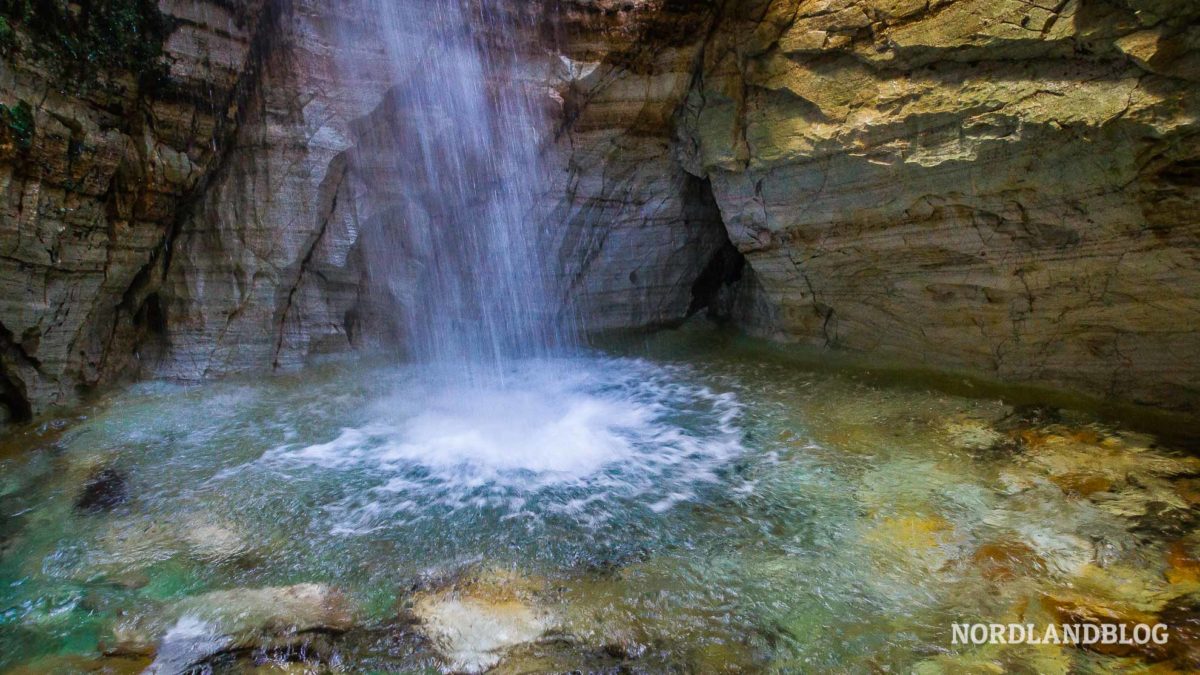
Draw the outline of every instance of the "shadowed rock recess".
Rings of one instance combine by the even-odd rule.
[[[1200,417],[1200,5],[1182,0],[917,0],[543,0],[486,5],[536,17],[534,35],[505,38],[497,57],[518,59],[517,81],[495,83],[535,91],[555,132],[542,149],[548,170],[537,209],[549,214],[569,306],[591,331],[668,326],[702,310],[757,335],[904,364],[1068,390]],[[0,77],[0,400],[5,418],[27,418],[121,378],[161,376],[191,380],[237,371],[293,367],[312,354],[404,342],[405,328],[394,320],[405,290],[371,277],[364,248],[405,240],[383,226],[404,211],[403,191],[372,178],[373,152],[355,152],[380,138],[402,138],[406,120],[371,17],[316,0],[162,1],[155,7],[130,1],[145,23],[118,26],[161,44],[161,52],[90,71],[57,52],[40,18],[5,10]],[[335,36],[358,35],[352,82],[336,66]],[[88,8],[71,29],[95,31],[108,26]],[[483,24],[477,39],[498,45],[503,38]],[[432,226],[416,216],[405,227]]]

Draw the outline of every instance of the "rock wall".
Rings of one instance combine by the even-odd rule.
[[[93,70],[79,56],[80,40],[52,41],[53,24],[33,33],[7,15],[3,18],[3,57],[0,61],[0,96],[5,124],[0,127],[0,419],[31,416],[54,404],[68,404],[94,387],[139,370],[136,347],[146,334],[162,329],[161,306],[147,293],[170,250],[173,229],[189,203],[204,187],[236,122],[238,104],[253,71],[252,45],[263,13],[261,4],[166,0],[160,5],[165,18],[160,72],[137,73],[122,65]],[[105,55],[107,35],[92,35],[87,58]],[[84,26],[97,26],[76,5],[67,8]],[[109,54],[114,63],[124,64],[125,54]]]
[[[252,368],[295,366],[315,353],[386,344],[403,350],[404,326],[397,324],[398,310],[418,282],[404,273],[423,264],[410,245],[414,229],[439,224],[406,219],[407,196],[424,188],[396,184],[405,143],[416,143],[412,112],[396,107],[407,76],[386,60],[382,37],[367,8],[334,10],[316,0],[295,0],[280,23],[233,147],[197,208],[185,219],[175,242],[163,292],[166,321],[156,374],[187,380]],[[553,135],[542,150],[547,173],[542,202],[530,210],[552,215],[556,250],[570,296],[562,300],[585,318],[585,330],[659,326],[681,320],[692,307],[692,285],[727,238],[707,182],[685,172],[672,155],[673,115],[687,95],[703,32],[714,17],[710,11],[666,13],[660,3],[610,3],[587,0],[513,5],[506,21],[529,33],[518,37],[489,34],[495,24],[476,27],[482,40],[520,46],[513,78],[494,87],[528,87],[544,107]],[[686,40],[647,40],[669,25]],[[425,40],[422,26],[413,25],[405,40]],[[367,264],[387,256],[387,266]]]
[[[944,370],[964,371],[1200,415],[1200,279],[1199,6],[1177,0],[1073,0],[1039,4],[985,0],[541,0],[525,4],[478,1],[516,16],[523,68],[502,86],[527,86],[541,97],[554,132],[543,149],[548,175],[540,209],[550,213],[569,297],[590,330],[663,326],[706,308],[771,338]],[[164,42],[168,85],[150,90],[122,74],[92,92],[63,90],[59,76],[22,50],[9,51],[0,70],[1,103],[27,102],[35,124],[28,140],[10,115],[0,151],[4,207],[0,231],[0,396],[9,415],[28,416],[124,375],[195,379],[241,370],[292,367],[315,353],[397,342],[405,328],[396,324],[397,280],[373,277],[367,254],[386,246],[400,197],[379,177],[372,140],[396,121],[392,94],[404,83],[384,63],[376,25],[352,7],[307,0],[268,3],[162,0],[172,24]]]
[[[237,371],[293,367],[315,353],[396,342],[404,327],[395,325],[394,280],[372,278],[363,247],[384,246],[397,197],[375,170],[376,148],[361,149],[391,123],[391,88],[403,85],[384,61],[379,35],[369,13],[313,0],[221,3],[162,0],[159,7],[167,18],[162,82],[152,89],[118,68],[99,73],[101,86],[72,90],[16,25],[25,48],[7,51],[0,86],[5,105],[27,101],[35,124],[27,149],[9,131],[0,159],[6,206],[0,226],[0,398],[4,417],[29,417],[122,378],[156,376],[193,380]],[[659,325],[682,319],[692,302],[690,286],[726,238],[706,182],[686,174],[670,156],[671,115],[686,94],[699,45],[645,49],[637,43],[663,14],[660,4],[581,1],[512,6],[529,33],[516,42],[528,47],[522,81],[496,84],[538,88],[557,133],[544,148],[549,173],[542,208],[563,221],[559,245],[575,302],[601,328]],[[596,103],[580,106],[578,81],[594,74],[606,80],[586,89]],[[643,60],[654,59],[670,74],[660,79]]]
[[[700,76],[679,119],[680,158],[689,171],[710,180],[730,235],[748,260],[763,294],[748,320],[754,331],[776,338],[935,368],[982,373],[1002,380],[1072,388],[1094,396],[1200,414],[1200,91],[1200,4],[1163,0],[1072,0],[1050,3],[998,0],[776,0],[728,4],[704,50]]]
[[[281,7],[255,86],[245,103],[241,125],[208,189],[180,224],[162,286],[165,328],[156,347],[154,374],[188,381],[237,371],[292,366],[311,351],[349,348],[345,314],[356,304],[360,271],[349,258],[359,232],[355,202],[346,196],[356,188],[344,156],[354,143],[351,123],[377,106],[387,86],[380,71],[364,68],[360,79],[346,82],[333,61],[331,36],[354,19],[333,11],[323,2],[296,0]]]
[[[561,61],[554,94],[561,102],[558,116],[559,133],[554,149],[559,179],[548,194],[554,214],[551,219],[564,235],[560,259],[588,331],[666,326],[685,317],[693,307],[693,285],[728,240],[707,178],[687,173],[676,159],[673,139],[677,112],[691,89],[706,37],[717,18],[710,2],[561,2],[550,24]]]

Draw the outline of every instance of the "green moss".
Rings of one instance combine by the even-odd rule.
[[[79,0],[73,3],[62,0],[0,0],[0,18],[5,22],[0,28],[0,43],[6,50],[15,47],[14,28],[20,28],[27,32],[36,55],[57,65],[64,75],[86,87],[100,71],[121,70],[134,73],[143,84],[156,82],[163,76],[162,44],[170,28],[169,19],[158,10],[155,0]]]
[[[5,127],[7,134],[11,134],[16,147],[23,151],[31,148],[34,131],[34,121],[32,110],[27,102],[20,101],[14,106],[0,104],[0,121]]]
[[[0,16],[0,50],[7,51],[13,47],[15,43],[15,34],[7,18]]]

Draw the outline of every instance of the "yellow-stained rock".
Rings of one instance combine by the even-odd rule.
[[[1169,547],[1167,554],[1167,569],[1165,573],[1166,579],[1173,584],[1195,584],[1200,585],[1200,556],[1190,549],[1184,541],[1176,541]]]
[[[985,578],[994,581],[1006,581],[1044,566],[1044,562],[1031,547],[1019,541],[1002,541],[980,545],[972,555],[971,561],[980,571]]]

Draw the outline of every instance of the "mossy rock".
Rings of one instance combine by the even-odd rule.
[[[35,128],[35,124],[32,109],[26,101],[19,101],[12,105],[0,104],[0,122],[2,126],[0,130],[0,153],[6,154],[15,150],[21,152],[28,151],[32,146]]]
[[[153,0],[79,0],[71,3],[61,0],[0,0],[0,47],[5,51],[22,48],[16,34],[18,30],[29,35],[28,44],[33,56],[56,67],[64,79],[83,89],[93,86],[101,72],[124,71],[133,73],[144,86],[153,86],[165,76],[166,66],[162,58],[163,42],[171,30],[170,19],[160,11]]]

